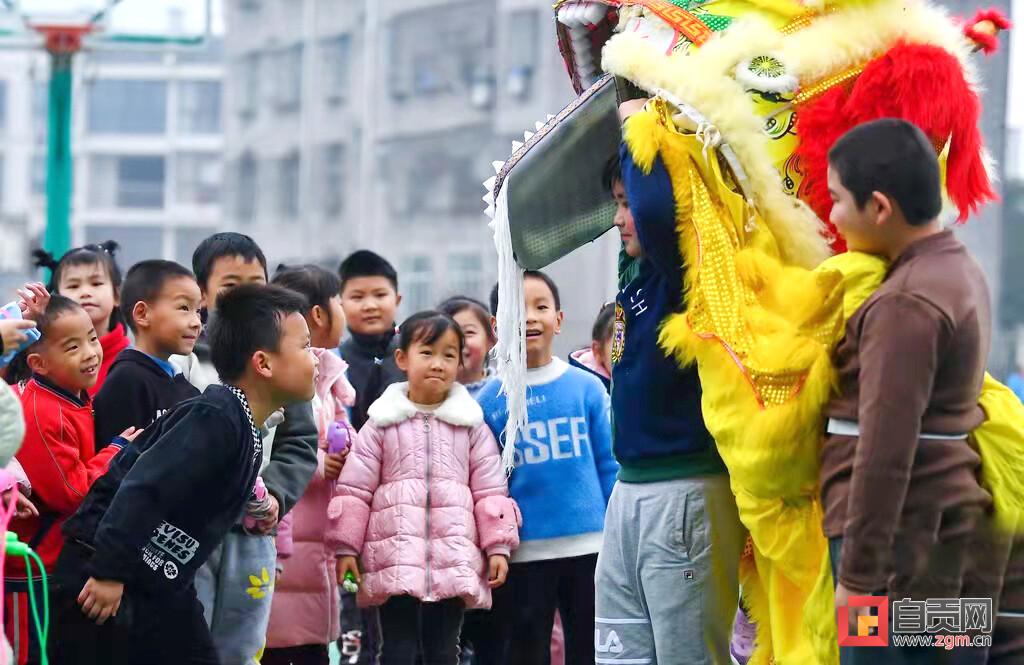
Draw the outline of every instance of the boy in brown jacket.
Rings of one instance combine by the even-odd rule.
[[[966,438],[986,418],[978,404],[990,343],[990,296],[982,271],[959,240],[940,224],[941,180],[936,151],[920,129],[903,120],[885,119],[859,126],[842,137],[829,153],[828,183],[833,202],[831,219],[853,250],[883,256],[891,263],[884,283],[851,318],[835,355],[840,391],[827,408],[828,434],[822,454],[821,491],[835,579],[837,608],[847,606],[850,596],[888,595],[890,601],[910,598],[917,601],[962,597],[971,544],[979,519],[992,500],[977,480],[980,459]],[[841,662],[846,665],[870,658],[874,665],[909,662],[908,658],[930,657],[929,662],[944,662],[953,652],[919,648],[902,650],[891,646],[886,649],[842,649]],[[857,617],[867,611],[850,607],[851,635],[857,635]]]

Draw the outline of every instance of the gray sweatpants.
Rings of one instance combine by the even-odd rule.
[[[642,484],[617,482],[606,512],[603,544],[596,570],[595,662],[599,664],[634,665],[726,665],[730,662],[729,645],[732,623],[738,601],[738,565],[746,537],[726,475],[720,475]]]
[[[198,597],[204,608],[204,614],[223,665],[258,665],[265,643],[275,577],[276,548],[273,536],[255,536],[232,530],[197,574],[195,584]]]

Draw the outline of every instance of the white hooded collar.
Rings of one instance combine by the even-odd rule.
[[[408,381],[390,385],[379,399],[372,404],[368,411],[369,419],[378,427],[386,427],[397,424],[416,416],[419,412],[408,396]],[[447,398],[431,415],[453,426],[474,427],[483,423],[483,411],[464,386],[454,383]]]

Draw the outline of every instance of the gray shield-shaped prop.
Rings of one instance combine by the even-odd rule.
[[[498,173],[493,190],[496,199],[501,188],[506,188],[512,247],[518,264],[527,270],[539,270],[599,237],[612,228],[616,207],[603,182],[603,174],[610,159],[617,154],[621,137],[615,79],[606,75],[547,122],[507,160]]]

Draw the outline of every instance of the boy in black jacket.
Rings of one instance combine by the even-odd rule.
[[[401,302],[396,271],[386,259],[369,250],[359,250],[348,256],[339,267],[342,301],[350,336],[340,347],[340,355],[349,364],[348,377],[356,391],[356,403],[352,410],[351,424],[358,430],[366,423],[368,407],[380,397],[390,384],[405,381],[405,374],[396,366],[395,353],[398,343],[396,332],[396,310]]]
[[[125,321],[135,336],[135,347],[124,350],[114,362],[105,381],[94,402],[95,425],[97,442],[107,442],[129,427],[145,428],[173,406],[200,393],[169,360],[174,354],[189,355],[196,345],[201,329],[199,309],[201,298],[200,289],[191,271],[175,262],[160,260],[148,260],[135,264],[128,272],[122,285],[121,306]]]
[[[296,402],[273,414],[264,424],[264,452],[260,475],[267,489],[267,500],[249,507],[257,509],[246,516],[257,519],[255,526],[245,529],[241,521],[234,526],[197,576],[196,587],[221,660],[232,665],[255,665],[263,648],[271,609],[276,555],[273,533],[280,518],[287,514],[303,494],[317,467],[317,433],[311,402]],[[220,232],[212,235],[200,243],[193,254],[192,265],[203,296],[203,303],[211,320],[216,319],[218,299],[235,288],[247,284],[267,284],[266,258],[258,245],[247,235],[231,232]],[[218,379],[211,363],[211,347],[201,335],[192,357],[175,356],[193,385],[202,390]]]
[[[245,285],[223,296],[209,332],[212,358],[223,385],[212,385],[201,395],[174,408],[114,460],[107,474],[98,480],[77,513],[63,527],[67,543],[54,575],[57,588],[55,663],[183,664],[220,662],[193,585],[195,574],[240,517],[253,492],[262,457],[262,441],[257,424],[286,404],[313,398],[316,361],[310,350],[302,296],[274,286]]]

